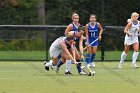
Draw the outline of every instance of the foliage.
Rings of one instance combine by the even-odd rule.
[[[13,24],[17,24],[15,25],[20,24],[33,24],[37,23],[36,19],[35,19],[37,15],[36,13],[36,9],[37,1],[39,0],[19,0],[18,5],[16,6],[12,6],[12,5],[8,3],[5,5],[0,7],[0,17],[1,15],[0,19],[0,21],[1,19],[0,24],[6,24],[4,25],[8,24],[12,25]]]
[[[140,3],[139,0],[128,1],[124,0],[44,0],[45,6],[45,17],[44,19],[48,25],[67,25],[71,23],[71,15],[74,11],[78,13],[80,17],[80,22],[83,26],[84,25],[89,22],[89,15],[93,13],[97,15],[97,21],[101,23],[101,25],[106,26],[111,25],[122,26],[126,25],[126,20],[131,17],[131,13],[135,11],[139,13],[140,11],[140,6],[139,8]],[[42,0],[0,0],[0,25],[36,25],[41,24],[39,19],[38,16],[38,7],[41,1],[44,1]],[[4,35],[0,39],[0,49],[8,49],[4,46],[10,47],[10,50],[19,49],[29,49],[30,46],[34,49],[42,49],[42,46],[36,44],[44,44],[42,43],[41,43],[40,38],[37,40],[32,43],[36,45],[30,45],[29,46],[29,41],[24,41],[24,47],[20,45],[23,41],[13,40],[9,41],[11,42],[5,43],[4,37],[5,38],[7,38],[22,37],[25,35],[21,32],[14,32],[16,33],[8,32],[6,31]],[[117,40],[112,41],[112,39],[107,39],[108,44],[106,44],[115,50],[118,50],[115,48],[117,48],[121,49],[123,44],[122,45],[118,45],[111,42],[122,42],[122,39],[121,41]],[[30,32],[25,32],[29,35],[31,35],[30,38],[34,37],[35,34],[36,36],[36,32],[32,32],[28,31]],[[51,38],[59,37],[57,33],[57,37],[55,33],[50,34],[55,37]],[[28,37],[24,37],[24,39],[28,39]],[[114,30],[110,30],[114,32],[116,31]],[[42,37],[44,37],[43,34]]]

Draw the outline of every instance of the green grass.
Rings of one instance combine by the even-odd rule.
[[[45,60],[46,58],[46,52],[44,51],[0,51],[0,59],[13,60],[17,60],[15,59],[19,60],[18,59],[33,60]]]
[[[0,93],[138,93],[139,90],[140,92],[140,69],[132,69],[130,66],[131,63],[129,62],[124,63],[124,68],[120,69],[117,69],[118,63],[119,62],[95,62],[96,66],[95,70],[96,72],[95,76],[82,76],[78,75],[77,71],[74,64],[71,67],[71,72],[75,75],[73,76],[64,76],[64,70],[65,66],[62,66],[59,74],[56,74],[55,71],[50,69],[50,71],[48,72],[44,70],[43,62],[32,62],[28,61],[26,62],[18,61],[16,62],[0,62]]]
[[[0,61],[1,59],[10,60],[21,60],[19,59],[28,60],[45,60],[46,58],[46,52],[44,51],[0,51]],[[122,51],[105,51],[105,54],[104,59],[107,60],[120,60],[120,58]],[[101,60],[101,53],[99,50],[96,55],[95,61],[96,60]],[[127,58],[125,59],[127,60],[131,60],[133,52],[134,51],[130,51],[128,54]],[[140,60],[140,56],[139,55],[138,60]],[[50,59],[49,56],[48,58]],[[86,54],[85,52],[84,54]]]
[[[121,55],[122,51],[105,51],[105,57],[104,55],[105,60],[120,60]],[[134,51],[129,51],[127,56],[126,59],[127,60],[132,60],[132,56]],[[138,56],[138,60],[140,60],[140,56]],[[99,57],[97,54],[97,59]]]

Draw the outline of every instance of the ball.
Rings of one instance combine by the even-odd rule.
[[[94,76],[95,75],[95,71],[91,71],[88,76]]]

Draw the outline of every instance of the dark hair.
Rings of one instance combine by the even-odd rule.
[[[80,25],[77,30],[79,32],[82,30],[84,30],[84,26]]]
[[[74,40],[74,36],[73,36],[68,33],[66,37],[66,39],[67,41]]]
[[[98,17],[94,14],[91,14],[90,17],[93,16],[95,16],[96,19]]]

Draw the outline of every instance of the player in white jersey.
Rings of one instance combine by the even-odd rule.
[[[50,51],[50,56],[52,59],[53,60],[47,63],[45,63],[45,68],[48,72],[49,68],[49,67],[53,65],[53,66],[57,65],[58,60],[58,56],[61,54],[66,60],[66,62],[71,62],[71,59],[76,65],[77,63],[75,59],[74,59],[68,50],[68,49],[72,49],[72,52],[75,52],[74,45],[74,36],[72,36],[69,34],[65,37],[60,37],[53,42],[50,48],[49,53]]]
[[[83,72],[81,68],[81,61],[80,63],[81,59],[80,61],[81,56],[84,56],[82,55],[83,53],[83,40],[84,38],[83,33],[84,35],[83,27],[81,26],[79,26],[76,31],[72,31],[68,32],[70,35],[74,36],[74,40],[76,43],[80,43],[79,44],[80,55],[76,47],[74,47],[75,51],[74,55],[71,50],[69,50],[70,52],[76,60],[78,62],[76,66],[79,74],[81,75],[85,75],[86,73]],[[58,74],[59,70],[59,69],[61,66],[62,65],[65,63],[65,57],[64,59],[62,55],[61,58],[58,63],[56,67],[56,71]],[[70,74],[68,73],[71,72],[66,69],[69,68],[70,65],[68,64],[71,64],[66,62],[66,66],[65,75]]]
[[[121,55],[121,59],[119,63],[119,68],[122,68],[122,65],[127,55],[131,45],[133,45],[134,52],[132,56],[132,62],[131,67],[135,68],[139,68],[138,67],[136,63],[137,58],[139,53],[138,51],[139,49],[139,45],[138,36],[140,36],[140,22],[138,21],[139,15],[139,14],[135,12],[131,14],[131,19],[129,19],[128,23],[125,28],[124,31],[125,35],[126,34],[124,42],[124,50]]]

